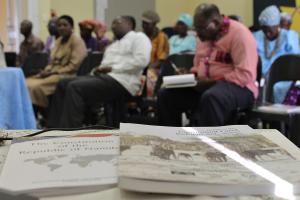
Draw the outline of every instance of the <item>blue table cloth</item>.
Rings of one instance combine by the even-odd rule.
[[[25,78],[23,72],[20,68],[0,68],[0,128],[3,129],[36,129],[36,123],[32,105],[31,101],[26,84]]]

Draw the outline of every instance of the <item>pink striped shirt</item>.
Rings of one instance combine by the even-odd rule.
[[[225,80],[236,84],[242,87],[246,87],[251,90],[255,98],[258,96],[258,89],[255,83],[257,72],[257,68],[258,56],[256,48],[256,42],[253,36],[246,26],[230,19],[229,31],[222,37],[213,43],[211,42],[199,42],[194,60],[194,66],[191,70],[191,72],[196,73],[199,79],[210,78],[216,80]]]

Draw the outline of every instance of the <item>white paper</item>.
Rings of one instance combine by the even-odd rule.
[[[196,82],[195,75],[193,74],[187,74],[185,75],[181,75],[165,76],[163,78],[163,83],[164,85],[181,84],[195,83]]]
[[[0,187],[14,191],[19,191],[34,190],[42,188],[63,187],[88,186],[107,184],[113,184],[117,183],[116,167],[117,159],[119,152],[119,141],[117,136],[109,136],[105,137],[80,137],[62,138],[44,139],[12,144],[9,151],[1,176],[0,183]]]

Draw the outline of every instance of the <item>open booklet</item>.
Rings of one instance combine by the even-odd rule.
[[[163,83],[162,87],[167,88],[176,88],[189,87],[193,87],[197,85],[197,81],[194,74],[186,74],[184,75],[180,75],[164,76],[163,79]]]
[[[98,131],[99,134],[90,132],[74,137],[53,137],[47,138],[41,137],[26,141],[18,141],[10,146],[0,178],[0,188],[11,191],[11,193],[28,193],[37,196],[43,196],[62,195],[86,192],[97,191],[112,187],[116,185],[118,180],[117,175],[117,160],[119,153],[119,136],[110,134],[109,131],[104,132]]]
[[[275,130],[257,131],[245,126],[235,126],[203,128],[193,128],[161,127],[141,125],[125,124],[121,124],[121,128],[120,147],[121,155],[119,159],[119,187],[123,189],[142,192],[199,195],[223,196],[242,195],[275,195],[285,198],[289,198],[296,194],[300,194],[300,153],[298,148],[285,138],[282,134]]]

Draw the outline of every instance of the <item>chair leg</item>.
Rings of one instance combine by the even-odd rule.
[[[119,128],[120,124],[120,122],[124,119],[125,113],[125,105],[124,101],[117,101],[106,105],[105,108],[105,113],[107,121],[107,126],[118,128]]]
[[[300,148],[300,131],[299,133],[300,127],[300,115],[295,115],[290,122],[289,133],[290,140],[297,146]]]
[[[283,134],[288,138],[289,138],[288,135],[289,135],[286,130],[286,124],[284,122],[280,122],[280,132]]]

